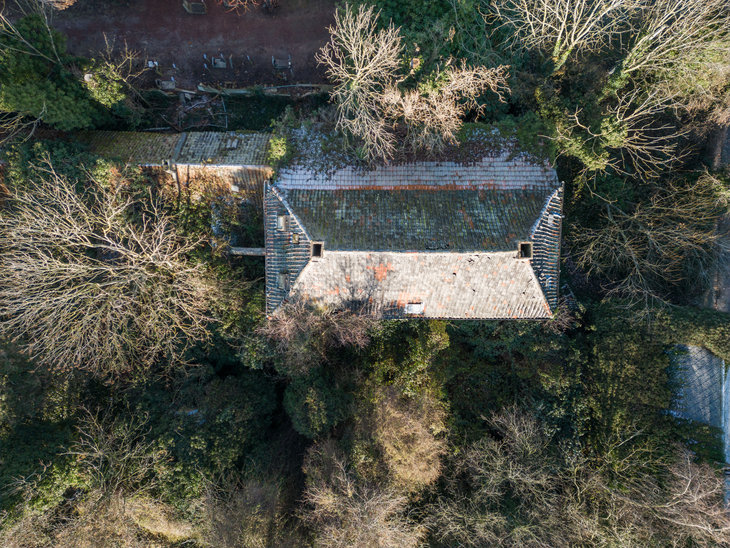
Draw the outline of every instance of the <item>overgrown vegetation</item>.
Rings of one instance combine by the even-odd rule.
[[[574,289],[575,307],[562,302],[554,319],[544,322],[374,321],[368,317],[291,302],[270,319],[263,314],[263,265],[259,259],[229,257],[213,226],[237,233],[238,245],[262,246],[261,216],[207,180],[180,189],[162,174],[101,160],[72,140],[18,142],[32,128],[130,127],[151,122],[134,87],[129,53],[73,59],[44,10],[73,2],[31,2],[25,18],[0,20],[0,110],[8,143],[0,188],[0,428],[0,543],[4,546],[188,546],[235,547],[340,546],[722,546],[730,544],[730,522],[723,502],[722,445],[716,430],[678,420],[668,412],[677,393],[669,351],[676,343],[697,344],[730,361],[730,320],[726,313],[697,307],[727,242],[717,232],[718,219],[728,211],[728,175],[699,163],[709,129],[729,117],[730,15],[722,0],[375,0],[343,3],[320,59],[334,82],[333,105],[302,121],[305,110],[284,100],[256,97],[227,102],[234,127],[273,128],[268,160],[278,169],[295,154],[292,127],[317,125],[328,136],[327,145],[373,163],[412,154],[428,155],[474,131],[513,140],[537,158],[552,160],[566,189],[563,283]]]

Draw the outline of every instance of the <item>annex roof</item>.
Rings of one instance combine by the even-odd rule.
[[[300,297],[321,305],[346,306],[384,317],[405,317],[413,314],[433,318],[546,318],[557,304],[557,283],[563,188],[551,167],[503,150],[474,162],[417,162],[365,170],[348,167],[324,173],[303,167],[282,170],[274,184],[265,184],[265,204],[267,260],[267,310],[271,313],[286,299]],[[520,256],[519,245],[528,241],[530,256]]]
[[[208,164],[232,166],[266,166],[266,150],[269,139],[269,134],[260,132],[238,132],[189,132],[185,134],[185,138],[175,161],[179,164]]]
[[[266,153],[269,137],[268,133],[239,131],[225,132],[198,132],[176,133],[105,131],[84,131],[77,134],[78,141],[88,144],[92,152],[107,158],[121,160],[128,163],[146,166],[195,165],[235,166],[242,167],[252,166],[261,167],[266,166]]]
[[[150,132],[100,131],[81,131],[76,134],[77,140],[87,145],[93,153],[108,159],[120,160],[126,163],[148,166],[162,166],[164,162],[174,158],[177,145],[181,138],[181,134],[173,134]]]

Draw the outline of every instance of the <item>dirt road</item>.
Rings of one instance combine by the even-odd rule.
[[[228,12],[214,0],[207,0],[208,14],[191,16],[184,11],[181,0],[78,0],[76,5],[54,16],[54,26],[68,36],[68,46],[72,53],[91,57],[105,47],[105,36],[119,47],[126,43],[145,57],[158,63],[157,76],[166,79],[173,76],[180,87],[191,88],[200,82],[211,83],[234,82],[239,85],[264,85],[293,82],[323,83],[323,71],[315,65],[314,54],[328,39],[327,27],[333,22],[334,0],[281,0],[279,10],[271,16],[258,6],[241,15]],[[287,58],[290,54],[292,61],[292,71],[283,73],[273,70],[271,56]],[[213,68],[212,56],[222,56],[228,68]]]

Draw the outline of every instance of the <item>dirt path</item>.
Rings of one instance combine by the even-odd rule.
[[[92,56],[105,47],[104,34],[119,47],[126,42],[130,48],[159,63],[157,76],[166,79],[173,75],[179,87],[191,88],[200,83],[235,83],[239,85],[265,85],[291,82],[324,83],[323,73],[316,65],[314,54],[328,39],[327,27],[333,22],[334,0],[281,0],[281,6],[273,16],[256,7],[241,16],[228,12],[213,0],[207,0],[208,14],[191,16],[184,11],[181,0],[79,0],[75,6],[57,14],[54,19],[54,26],[66,34],[70,51],[78,55]],[[284,74],[273,71],[271,56],[291,57],[293,70]],[[210,57],[222,55],[229,66],[224,69],[212,68]]]

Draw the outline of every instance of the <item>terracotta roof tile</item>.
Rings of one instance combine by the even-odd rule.
[[[284,299],[297,295],[323,305],[345,306],[386,317],[407,317],[406,304],[423,303],[423,318],[547,318],[557,301],[557,281],[562,203],[562,187],[552,169],[503,154],[474,163],[432,162],[381,167],[368,172],[349,167],[325,175],[302,167],[283,171],[274,185],[266,185],[267,223],[267,310],[272,313]],[[290,214],[307,245],[294,248],[280,245],[274,215]],[[290,278],[290,289],[282,290],[269,281],[275,272],[283,269]],[[520,240],[534,243],[533,259],[519,259],[517,248]],[[311,240],[324,242],[324,256],[313,259],[308,254]]]

